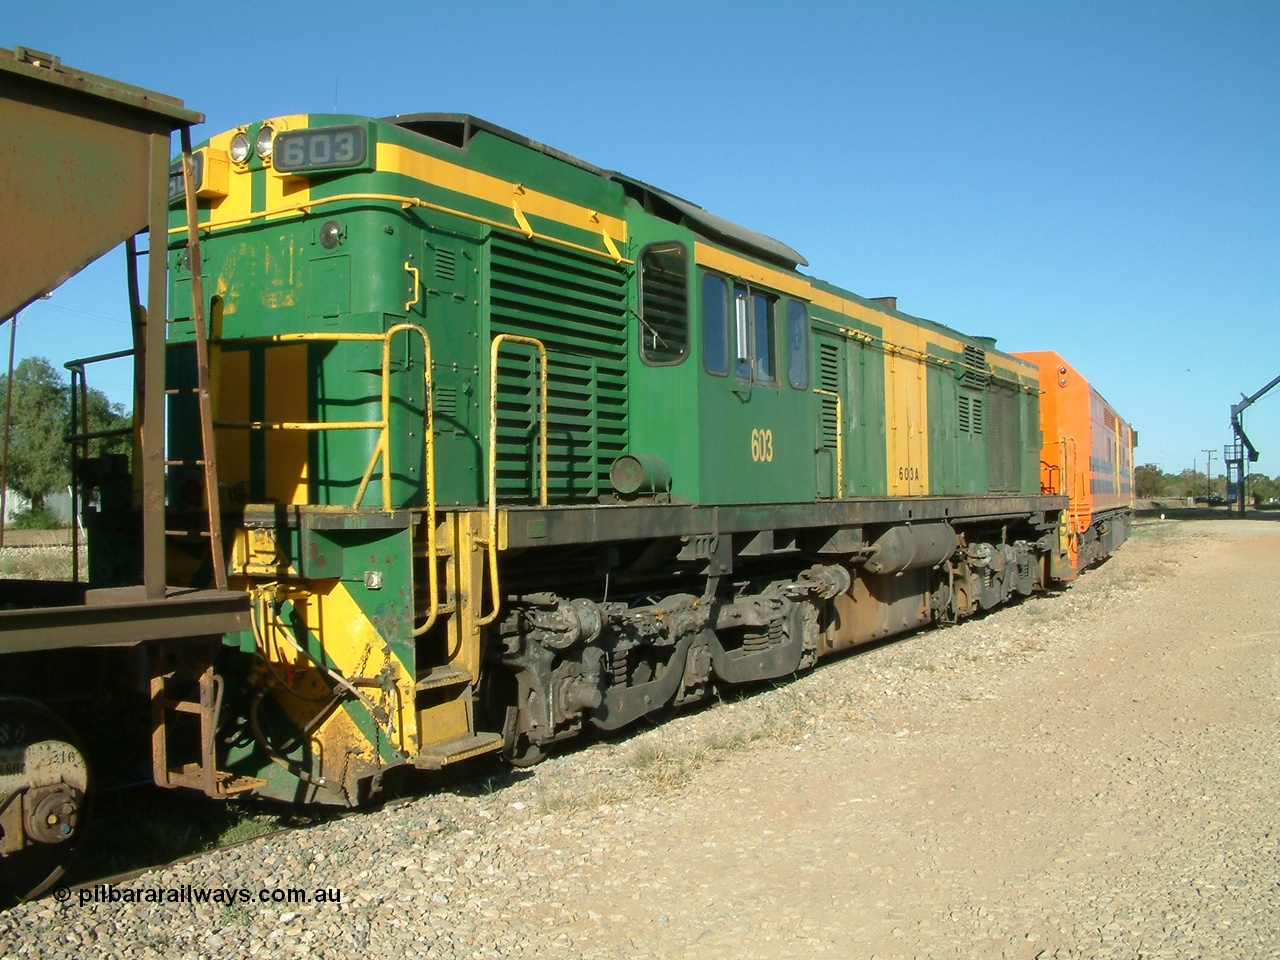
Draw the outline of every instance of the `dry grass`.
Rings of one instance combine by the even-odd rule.
[[[628,764],[647,785],[659,789],[671,789],[684,784],[694,772],[719,762],[740,751],[757,745],[774,746],[791,744],[801,739],[820,722],[820,713],[829,717],[838,710],[839,704],[825,702],[818,704],[812,695],[800,692],[795,687],[784,687],[766,692],[745,702],[723,705],[719,709],[739,712],[732,729],[723,730],[686,742],[664,731],[655,738],[634,747]]]
[[[758,746],[778,746],[796,743],[826,719],[843,712],[846,705],[828,697],[820,699],[787,686],[752,693],[737,701],[718,705],[713,710],[732,712],[719,727],[733,727],[704,734],[683,733],[679,727],[666,726],[645,736],[642,742],[630,746],[623,762],[631,775],[608,783],[596,784],[586,792],[546,790],[535,800],[536,815],[576,813],[654,793],[662,793],[683,786],[696,772],[724,760],[738,752]]]
[[[1123,568],[1115,571],[1105,588],[1105,592],[1110,595],[1126,592],[1142,586],[1159,582],[1173,577],[1178,571],[1180,564],[1175,555],[1168,553],[1131,557],[1125,557]]]
[[[72,554],[69,546],[7,547],[0,549],[0,577],[12,579],[56,580],[69,581],[72,577]],[[80,554],[82,576],[87,561],[85,549],[81,547]]]
[[[1131,534],[1131,539],[1136,543],[1143,543],[1164,544],[1172,540],[1185,540],[1202,539],[1204,535],[1189,528],[1186,522],[1176,519],[1172,519],[1164,521],[1155,520],[1141,522],[1134,525]]]
[[[747,743],[746,735],[741,735],[738,744],[733,747],[708,741],[685,744],[674,744],[661,741],[643,744],[634,749],[628,764],[647,784],[660,789],[670,789],[681,785],[687,781],[693,772],[715,762],[719,757]]]
[[[594,809],[604,805],[624,801],[634,795],[634,791],[628,790],[623,787],[604,784],[598,784],[585,792],[547,790],[537,797],[535,804],[535,812],[538,816],[553,814],[569,814]]]

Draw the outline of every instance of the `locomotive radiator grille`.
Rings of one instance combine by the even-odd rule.
[[[625,274],[622,267],[569,251],[492,235],[488,245],[491,287],[490,334],[514,334],[536,338],[546,345],[548,360],[548,496],[551,502],[589,502],[608,489],[610,465],[627,448]],[[498,497],[505,502],[536,498],[538,415],[537,359],[532,352],[514,348],[501,355],[498,372]]]

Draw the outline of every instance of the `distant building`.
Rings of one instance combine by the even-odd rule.
[[[44,499],[44,505],[59,519],[63,525],[70,526],[72,517],[72,499],[69,487],[62,491],[48,495]],[[9,487],[5,495],[4,521],[6,525],[10,523],[16,515],[30,508],[30,500]]]

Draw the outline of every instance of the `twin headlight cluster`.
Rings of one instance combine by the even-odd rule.
[[[246,163],[252,151],[265,160],[269,160],[273,151],[276,132],[273,127],[265,123],[260,129],[253,143],[244,131],[239,132],[232,138],[229,148],[229,154],[232,161],[238,164]]]
[[[193,153],[193,170],[197,196],[206,199],[229,196],[232,172],[247,173],[251,168],[247,165],[255,153],[265,166],[282,175],[315,176],[329,172],[350,172],[373,169],[375,137],[370,123],[279,130],[269,121],[263,123],[253,138],[244,127],[235,132],[225,150],[206,146]],[[180,202],[184,193],[182,166],[179,162],[172,165],[169,186],[169,200],[172,205]]]
[[[278,131],[268,121],[260,127],[252,142],[246,130],[239,130],[232,138],[228,150],[229,159],[238,166],[244,166],[253,152],[278,173],[313,173],[331,170],[368,169],[372,158],[371,145],[373,138],[368,125],[358,124],[328,127],[317,127]]]

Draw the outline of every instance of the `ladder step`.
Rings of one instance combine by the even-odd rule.
[[[165,460],[165,466],[206,466],[206,461],[202,459],[197,460]]]
[[[211,535],[208,530],[166,530],[165,535],[170,537],[183,538],[194,540],[208,539]]]
[[[164,391],[166,395],[198,394],[200,392],[198,387],[187,387],[185,388],[168,388]]]
[[[421,769],[437,770],[447,765],[501,749],[503,742],[502,735],[493,733],[479,733],[472,735],[464,735],[430,745],[419,754],[414,765]]]
[[[438,616],[450,616],[456,613],[458,608],[455,602],[451,601],[440,604],[436,608],[436,612]],[[424,609],[427,605],[425,597],[426,593],[426,589],[419,589],[415,596],[415,600],[420,600],[421,602],[419,609]]]
[[[199,715],[202,711],[202,705],[197,701],[191,701],[167,699],[160,699],[158,702],[167,710],[182,713],[194,714]]]
[[[256,790],[267,785],[267,781],[263,779],[233,774],[227,771],[217,771],[216,776],[218,780],[218,791],[220,795],[225,796],[248,792]]]
[[[419,691],[453,685],[458,685],[471,682],[472,678],[470,671],[457,667],[449,666],[435,667],[424,676],[418,679],[414,688]]]
[[[451,549],[447,546],[438,546],[436,552],[436,559],[446,559],[450,558],[454,555]],[[424,546],[415,546],[413,555],[415,559],[420,559],[428,556],[428,549]]]
[[[215,787],[219,796],[226,796],[251,791],[267,785],[267,781],[257,778],[239,775],[226,771],[215,771]],[[204,770],[198,763],[189,763],[180,768],[168,770],[169,785],[190,788],[200,790],[204,790]]]

